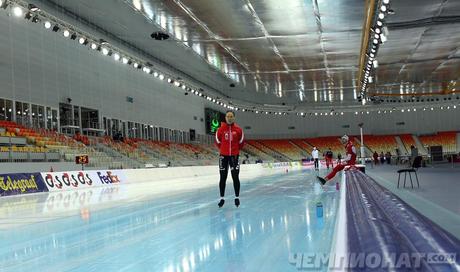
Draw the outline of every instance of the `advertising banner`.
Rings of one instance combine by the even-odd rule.
[[[265,168],[278,168],[295,167],[301,167],[302,165],[302,163],[297,161],[292,161],[294,162],[280,162],[268,163],[264,163],[263,166]]]
[[[126,182],[126,179],[123,170],[93,170],[91,171],[77,171],[55,172],[42,172],[41,174],[44,181],[49,191],[61,191],[77,189],[84,188],[90,188],[102,186],[106,186],[112,184],[116,184]]]
[[[15,173],[13,174],[0,174],[0,196],[5,196],[23,194],[33,193],[40,192],[44,192],[48,191],[47,186],[45,186],[44,182],[40,173]]]

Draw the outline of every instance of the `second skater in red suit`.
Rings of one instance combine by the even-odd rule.
[[[351,166],[356,164],[356,158],[357,156],[355,147],[352,142],[347,135],[345,135],[341,137],[341,143],[345,146],[346,154],[346,158],[342,160],[339,164],[334,167],[331,173],[330,173],[325,177],[317,177],[318,179],[321,183],[323,185],[329,180],[333,178],[338,172],[343,170],[346,166]]]

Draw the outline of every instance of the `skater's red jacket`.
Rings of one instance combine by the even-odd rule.
[[[243,147],[244,143],[244,135],[243,131],[239,126],[234,123],[230,125],[225,122],[222,122],[220,127],[217,131],[215,135],[216,144],[219,148],[220,152],[220,155],[228,156],[233,155],[239,155],[239,150]]]

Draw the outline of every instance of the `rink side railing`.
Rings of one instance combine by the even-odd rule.
[[[13,173],[4,174],[0,174],[0,196],[8,196],[42,192],[69,191],[88,188],[103,187],[108,187],[119,184],[129,184],[145,182],[156,182],[156,188],[165,191],[171,191],[179,189],[187,188],[191,189],[214,185],[218,178],[219,173],[217,164],[209,166],[196,166],[142,169],[102,170],[71,171],[55,172]],[[274,163],[260,164],[240,165],[240,177],[245,181],[258,176],[263,176],[285,171],[287,169],[299,169],[302,167],[300,162],[287,162],[285,163]],[[212,180],[212,182],[204,181],[204,177],[207,180]]]
[[[460,240],[421,214],[398,197],[365,174],[357,170],[351,170],[343,173],[342,180],[340,203],[334,238],[328,265],[330,271],[365,271],[374,270],[378,271],[407,270],[434,271],[460,271],[460,261],[457,255],[460,251]]]

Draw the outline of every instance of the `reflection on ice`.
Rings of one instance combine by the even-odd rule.
[[[243,185],[241,198],[243,204],[238,208],[229,204],[218,210],[216,203],[218,186],[179,193],[173,195],[155,194],[155,186],[143,185],[120,185],[110,188],[101,187],[84,190],[13,197],[0,199],[2,230],[0,234],[0,260],[5,271],[26,271],[47,269],[51,271],[71,270],[76,271],[122,270],[129,271],[257,271],[261,269],[276,271],[285,271],[296,268],[288,263],[289,252],[329,252],[335,218],[337,192],[331,192],[315,195],[313,178],[305,179],[309,173],[292,173],[268,177]],[[324,218],[316,218],[315,205],[320,200],[324,207]]]

